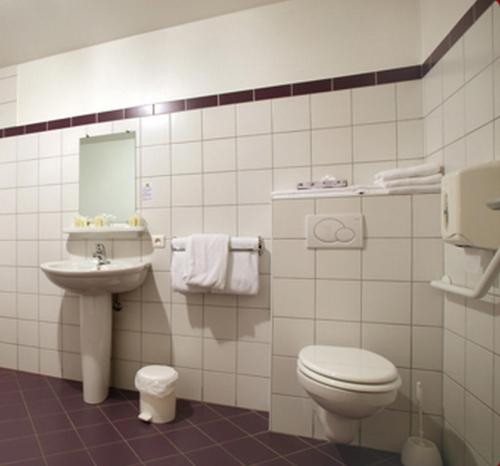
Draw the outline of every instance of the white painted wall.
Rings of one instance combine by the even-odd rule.
[[[420,0],[421,22],[422,62],[426,59],[434,49],[469,8],[473,5],[475,0]]]
[[[18,120],[19,124],[171,99],[305,80],[411,65],[420,62],[420,44],[419,3],[412,0],[291,0],[286,2],[157,31],[19,65],[18,70],[19,101]]]
[[[17,116],[16,118],[17,106],[17,82],[16,69],[15,65],[10,67],[6,67],[0,68],[0,128],[12,126],[16,124]]]

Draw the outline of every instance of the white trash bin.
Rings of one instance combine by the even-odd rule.
[[[178,374],[176,370],[168,366],[156,365],[151,365],[141,368],[137,373],[135,379],[135,385],[140,393],[140,410],[139,419],[145,422],[160,423],[164,423],[172,421],[175,417],[176,409],[175,385],[178,378]]]

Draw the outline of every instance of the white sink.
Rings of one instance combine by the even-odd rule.
[[[96,260],[82,260],[78,261],[69,261],[49,262],[41,265],[42,270],[53,283],[62,288],[79,294],[94,295],[106,293],[121,293],[133,290],[143,283],[150,265],[151,264],[142,262],[138,263],[123,261],[112,261],[108,264],[98,266]]]
[[[97,260],[82,260],[80,261],[70,261],[50,262],[42,264],[41,268],[49,279],[57,286],[80,295],[80,331],[83,385],[83,397],[85,402],[94,404],[104,401],[108,395],[110,380],[112,325],[112,294],[130,291],[142,285],[150,267],[150,263],[144,262],[112,261],[108,264],[98,265]]]

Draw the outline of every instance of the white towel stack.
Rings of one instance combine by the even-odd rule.
[[[374,177],[374,184],[378,187],[382,189],[388,194],[406,194],[429,193],[439,193],[441,189],[442,166],[436,163],[428,163],[406,168],[398,168],[377,173]]]
[[[256,295],[259,290],[258,255],[259,238],[230,238],[226,235],[193,235],[186,238],[177,238],[172,240],[172,255],[171,274],[172,286],[174,290],[183,293],[204,293],[250,295]]]

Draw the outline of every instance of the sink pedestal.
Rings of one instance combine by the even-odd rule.
[[[112,327],[112,308],[111,293],[95,295],[80,295],[80,326],[83,392],[84,402],[93,404],[100,403],[107,399],[110,381]]]

